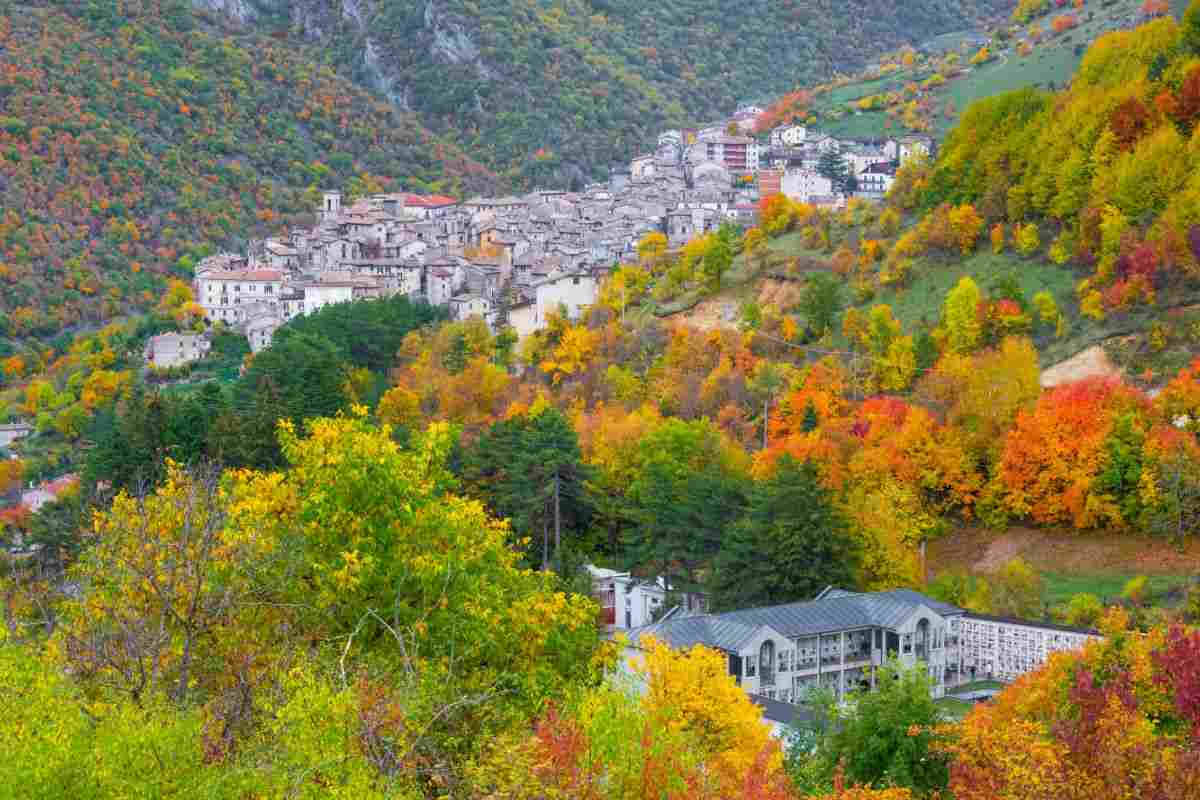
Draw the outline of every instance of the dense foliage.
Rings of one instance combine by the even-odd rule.
[[[1058,264],[1073,261],[1093,274],[1077,288],[1085,313],[1096,318],[1136,304],[1152,304],[1165,285],[1196,281],[1200,235],[1200,189],[1195,181],[1197,121],[1200,117],[1200,52],[1195,43],[1196,9],[1191,8],[1181,24],[1165,16],[1131,31],[1114,32],[1097,40],[1088,50],[1070,87],[1054,94],[1026,88],[972,104],[945,143],[921,196],[925,205],[972,203],[988,222],[1014,223],[1015,245],[1030,252],[1037,250],[1039,234],[1054,237],[1050,255]]]
[[[357,404],[373,404],[378,398],[377,386],[384,382],[391,359],[384,355],[413,330],[443,316],[438,310],[400,298],[331,306],[279,329],[271,345],[251,358],[242,373],[229,387],[212,381],[174,391],[164,391],[137,381],[116,402],[115,390],[82,431],[94,444],[87,454],[83,472],[87,486],[105,485],[112,490],[156,485],[164,476],[163,459],[169,457],[182,464],[210,462],[229,467],[272,468],[285,463],[275,435],[278,421],[285,418],[298,426],[315,417],[332,416]],[[127,370],[122,381],[132,380]]]
[[[493,175],[395,110],[320,63],[313,50],[264,37],[228,35],[199,25],[185,0],[65,2],[6,2],[0,3],[0,196],[0,335],[12,338],[49,335],[82,323],[93,324],[132,308],[149,309],[158,303],[171,277],[189,280],[196,258],[215,249],[244,248],[248,239],[282,231],[306,218],[316,204],[315,189],[333,186],[356,192],[387,187],[421,190],[467,191],[496,187]]]
[[[991,703],[978,707],[964,722],[960,736],[945,750],[952,760],[950,789],[961,800],[1060,798],[1091,798],[1098,800],[1131,796],[1170,799],[1196,796],[1200,789],[1200,749],[1196,663],[1200,634],[1193,630],[1159,628],[1146,637],[1129,631],[1122,611],[1112,612],[1102,625],[1109,639],[1091,643],[1083,653],[1057,653],[1043,670],[1021,678]]]

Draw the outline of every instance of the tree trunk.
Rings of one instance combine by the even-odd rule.
[[[764,402],[763,431],[763,450],[767,449],[768,445],[769,415],[769,409],[770,397],[769,394]]]

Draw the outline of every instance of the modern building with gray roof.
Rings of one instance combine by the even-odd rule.
[[[863,593],[829,587],[812,601],[694,616],[676,617],[629,631],[629,648],[642,650],[650,637],[681,650],[702,644],[728,656],[729,672],[748,693],[786,703],[799,703],[813,687],[826,687],[841,697],[855,690],[873,688],[876,669],[891,658],[908,667],[921,663],[928,670],[935,696],[942,696],[948,686],[977,678],[1013,679],[1015,664],[1023,672],[1041,665],[1053,650],[1080,648],[1095,632],[1035,622],[980,616],[908,589]]]

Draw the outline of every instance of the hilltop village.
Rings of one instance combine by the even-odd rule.
[[[673,248],[726,224],[753,225],[759,200],[782,192],[794,200],[824,207],[841,207],[851,195],[878,201],[890,189],[897,167],[915,154],[929,154],[933,142],[924,136],[874,142],[839,140],[790,122],[757,137],[752,136],[764,109],[746,105],[726,121],[702,128],[662,132],[653,153],[637,155],[628,165],[613,166],[608,183],[588,185],[582,192],[539,190],[526,195],[465,200],[400,192],[367,196],[348,204],[338,191],[325,192],[315,227],[253,244],[248,253],[211,255],[196,266],[195,295],[207,318],[246,335],[255,353],[270,344],[274,331],[291,319],[333,303],[401,294],[449,309],[452,318],[482,317],[494,328],[507,326],[523,337],[545,326],[550,311],[573,318],[594,302],[600,280],[614,264],[635,259],[637,242],[650,232],[664,233]],[[158,365],[186,362],[185,342],[158,342]]]

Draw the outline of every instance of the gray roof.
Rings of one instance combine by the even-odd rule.
[[[826,589],[819,600],[690,617],[648,625],[630,632],[631,643],[636,645],[642,635],[652,635],[676,648],[685,648],[700,644],[735,653],[765,625],[789,639],[844,630],[868,627],[894,628],[904,622],[921,604],[944,616],[961,615],[963,610],[908,589],[871,593],[856,593]]]
[[[791,725],[810,722],[816,717],[810,707],[795,704],[787,703],[771,699],[761,695],[750,695],[751,701],[763,710],[763,715],[766,719],[780,724]]]

